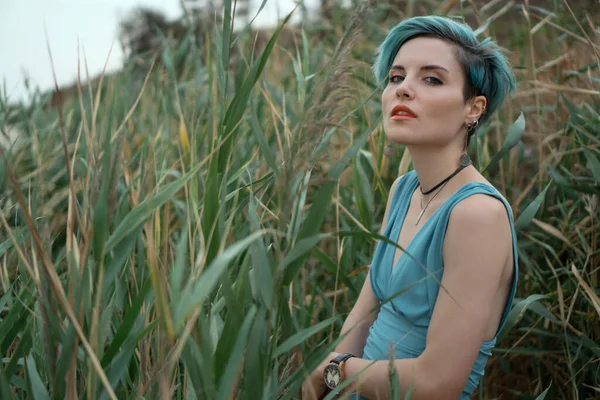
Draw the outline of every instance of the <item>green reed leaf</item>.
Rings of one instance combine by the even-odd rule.
[[[544,200],[546,193],[550,186],[552,182],[551,180],[546,186],[543,191],[539,193],[536,197],[521,213],[515,222],[514,225],[515,230],[517,233],[530,224],[540,208]]]
[[[497,336],[497,342],[501,341],[504,336],[520,321],[523,316],[525,312],[531,304],[540,300],[548,298],[547,296],[538,294],[534,294],[522,300],[515,304],[507,316],[505,321],[504,326]]]
[[[250,331],[244,359],[244,386],[245,392],[248,398],[264,398],[263,394],[265,390],[264,383],[266,371],[267,373],[269,361],[265,346],[267,342],[267,336],[269,331],[269,327],[267,317],[267,310],[261,307],[257,311],[252,328]]]
[[[7,376],[11,376],[1,369],[0,370],[0,395],[2,399],[10,399],[12,400],[14,397],[11,391],[11,388],[15,389],[14,388],[9,382]]]
[[[324,239],[333,236],[327,232],[326,234],[320,234],[312,236],[299,240],[296,244],[286,255],[283,260],[279,263],[278,268],[279,271],[284,273],[284,284],[289,284],[297,274],[302,265],[301,263],[295,263],[295,262],[303,257],[307,254],[320,242]],[[290,264],[294,263],[294,266]]]
[[[141,313],[140,311],[152,287],[151,280],[146,280],[140,291],[133,300],[131,306],[127,311],[124,317],[101,360],[101,365],[104,367],[108,366],[119,351],[124,342],[129,338],[136,322],[141,318],[145,318],[145,313]]]
[[[223,137],[227,137],[229,133],[236,129],[245,111],[250,95],[255,84],[258,80],[262,72],[278,38],[283,28],[292,16],[290,12],[274,33],[257,61],[252,66],[249,71],[243,84],[233,99],[226,112],[223,122],[224,126]],[[236,135],[231,135],[224,141],[219,153],[219,167],[218,171],[222,173],[224,171],[227,159],[231,151],[231,146]]]
[[[39,400],[43,400],[47,399],[50,400],[50,396],[38,372],[35,361],[32,355],[30,355],[25,358],[26,374],[29,382],[31,386],[31,394],[33,399]]]
[[[544,400],[549,391],[552,386],[552,384],[550,384],[548,388],[541,393],[537,398],[536,396],[536,400]]]
[[[164,186],[153,195],[147,198],[141,202],[126,215],[110,237],[106,243],[106,252],[111,250],[131,233],[144,223],[152,214],[156,209],[160,207],[178,192],[199,170],[199,165],[185,175]]]
[[[138,342],[142,339],[158,325],[158,320],[153,320],[153,321],[139,329],[138,331],[130,333],[118,353],[111,362],[109,367],[107,369],[107,377],[112,388],[116,389],[126,373],[128,372],[130,361],[134,354]],[[101,387],[101,395],[97,398],[100,400],[107,400],[109,397],[105,387]]]
[[[31,322],[28,322],[28,324],[25,328],[23,333],[20,338],[16,349],[11,353],[11,357],[9,362],[5,369],[1,368],[0,369],[3,375],[7,380],[11,380],[17,371],[17,368],[22,360],[26,354],[30,354],[31,349],[33,344],[33,340],[31,336]],[[3,395],[2,399],[6,398]],[[13,398],[11,396],[7,398]],[[2,385],[0,382],[0,386]],[[64,380],[64,374],[63,377]]]
[[[253,268],[252,271],[252,281],[255,288],[255,293],[261,298],[263,303],[267,307],[271,307],[273,300],[274,283],[273,274],[273,265],[267,253],[267,249],[262,239],[254,242],[251,246],[251,255]],[[257,204],[253,195],[249,197],[248,217],[252,231],[259,231],[260,227],[258,219]]]
[[[585,155],[589,165],[591,171],[596,181],[600,184],[600,160],[596,154],[590,150],[586,149],[582,149]]]
[[[247,312],[247,314],[242,324],[237,332],[229,332],[226,334],[235,337],[235,344],[228,355],[215,353],[215,358],[226,356],[228,361],[221,376],[216,376],[219,382],[218,399],[222,400],[226,400],[232,397],[236,397],[234,393],[231,393],[234,386],[234,382],[240,368],[244,354],[244,350],[248,339],[250,329],[257,311],[253,305]]]
[[[64,397],[65,383],[65,379],[73,354],[75,343],[76,332],[74,326],[69,322],[68,328],[62,338],[59,357],[56,363],[56,369],[54,385],[53,387],[59,389],[58,397]]]
[[[372,216],[374,215],[374,193],[373,193],[369,177],[362,161],[363,156],[359,153],[355,159],[352,170],[352,182],[357,199],[356,200],[360,215],[361,221],[365,227],[370,230],[373,224]]]
[[[110,187],[111,155],[110,136],[110,132],[106,132],[103,149],[102,182],[99,195],[94,206],[93,221],[92,244],[96,263],[100,265],[104,252],[104,246],[109,233],[108,216],[108,198]]]
[[[277,175],[279,175],[279,169],[277,165],[275,160],[275,156],[271,147],[267,141],[263,130],[260,125],[257,114],[256,107],[252,107],[251,110],[250,120],[252,131],[257,142],[260,150],[267,163],[273,172]]]
[[[181,293],[180,299],[176,302],[173,314],[175,330],[179,331],[182,327],[186,317],[208,297],[219,280],[221,276],[226,270],[230,262],[249,247],[254,241],[259,239],[264,234],[263,230],[252,234],[228,247],[220,254],[213,261],[199,277],[197,280],[189,282]]]
[[[317,324],[301,331],[291,336],[277,347],[274,356],[278,357],[286,353],[302,343],[303,343],[309,338],[323,329],[331,325],[335,321],[335,317],[332,317]]]
[[[190,272],[185,270],[185,266],[189,264],[187,257],[188,243],[189,238],[188,233],[188,227],[184,226],[181,230],[179,240],[176,248],[176,252],[174,266],[171,271],[169,280],[170,280],[169,290],[171,299],[176,298],[178,293],[183,289],[182,283],[184,278],[184,275]]]
[[[497,153],[483,170],[482,172],[484,172],[491,168],[496,166],[499,162],[511,149],[517,145],[523,136],[525,129],[525,118],[523,112],[521,112],[515,122],[511,125],[509,129],[505,140],[502,147],[498,153]]]
[[[19,332],[24,330],[29,316],[29,312],[35,300],[33,296],[32,285],[28,283],[21,292],[18,301],[14,301],[9,308],[7,313],[0,324],[0,350],[1,354],[6,354],[9,348],[18,336]],[[4,296],[11,296],[8,293]]]

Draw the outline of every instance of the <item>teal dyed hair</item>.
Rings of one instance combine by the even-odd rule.
[[[465,78],[464,97],[465,101],[482,94],[487,100],[486,112],[482,115],[479,121],[479,126],[486,121],[498,108],[508,93],[515,89],[516,85],[515,77],[505,57],[495,42],[488,38],[480,41],[469,26],[445,17],[435,16],[421,16],[411,18],[401,22],[392,29],[385,40],[379,47],[376,60],[373,66],[373,72],[379,84],[386,84],[390,68],[401,46],[411,39],[418,37],[430,37],[442,39],[456,46],[456,57],[463,70]]]

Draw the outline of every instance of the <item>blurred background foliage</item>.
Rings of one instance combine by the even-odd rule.
[[[10,104],[0,99],[0,284],[1,398],[108,398],[247,399],[296,398],[304,376],[334,347],[344,319],[356,300],[375,246],[390,185],[397,176],[411,168],[409,156],[399,147],[391,158],[382,156],[386,140],[381,126],[380,93],[369,73],[376,47],[395,23],[409,16],[435,14],[456,16],[497,41],[507,50],[520,86],[489,125],[480,130],[470,149],[475,163],[511,203],[519,231],[520,277],[517,300],[475,398],[593,399],[600,397],[600,258],[598,229],[600,182],[600,59],[599,6],[597,1],[430,1],[323,1],[321,13],[309,16],[300,4],[304,22],[259,32],[228,16],[250,21],[243,2],[224,1],[207,9],[187,9],[183,19],[172,21],[144,8],[122,23],[121,42],[129,58],[119,73],[84,79],[72,87],[37,95],[30,104]]]

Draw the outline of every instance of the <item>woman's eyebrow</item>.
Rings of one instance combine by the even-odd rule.
[[[420,70],[442,70],[449,73],[450,71],[446,68],[439,65],[425,65],[420,68]],[[405,71],[405,68],[401,65],[393,65],[390,70],[400,70]]]

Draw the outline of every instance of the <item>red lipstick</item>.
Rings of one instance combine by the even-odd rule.
[[[391,115],[391,119],[400,121],[401,120],[405,120],[417,118],[414,112],[408,107],[403,105],[396,105],[392,110]]]

